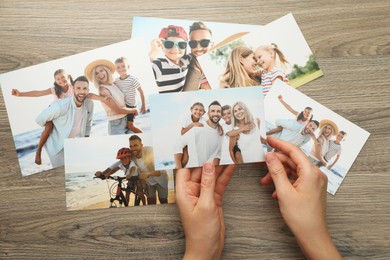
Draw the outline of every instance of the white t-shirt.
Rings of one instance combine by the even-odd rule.
[[[69,135],[69,139],[70,138],[80,137],[82,121],[83,112],[83,108],[82,106],[80,107],[76,107],[73,124],[72,129]]]
[[[137,168],[137,167],[133,161],[130,161],[130,164],[128,168],[127,168],[121,163],[118,167],[124,172],[126,177],[128,177],[130,175],[130,171],[132,167],[136,167]],[[138,176],[138,169],[137,169],[136,169],[133,174],[133,176]]]
[[[174,148],[174,153],[177,154],[183,153],[183,148],[188,145],[189,160],[186,167],[196,167],[201,166],[207,161],[212,161],[216,158],[221,158],[221,151],[223,140],[223,136],[220,136],[219,133],[218,128],[211,128],[206,122],[203,127],[195,127],[191,129],[186,133],[179,138]]]
[[[189,126],[189,125],[193,123],[192,116],[190,113],[189,115],[187,115],[184,119],[182,124],[182,128],[185,128]],[[198,122],[204,124],[206,124],[206,120],[203,115],[199,120]]]
[[[220,124],[223,130],[223,134],[224,138],[223,139],[223,143],[222,147],[220,164],[222,165],[227,164],[233,164],[233,161],[230,155],[229,150],[230,137],[226,135],[226,133],[232,130],[232,124],[229,125],[224,122],[219,121],[221,122]]]

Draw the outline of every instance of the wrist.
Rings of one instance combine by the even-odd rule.
[[[307,259],[342,259],[329,234],[326,230],[322,232],[314,233],[311,235],[307,235],[303,234],[301,237],[297,236],[296,237],[300,248]]]
[[[207,260],[220,259],[220,254],[222,253],[217,250],[218,249],[213,249],[207,246],[199,246],[203,243],[198,242],[198,243],[194,242],[192,243],[188,240],[186,238],[186,244],[185,253],[183,257],[183,260],[198,260],[196,259],[203,260]]]

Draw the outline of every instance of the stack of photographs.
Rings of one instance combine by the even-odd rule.
[[[0,75],[0,82],[22,175],[27,176],[65,165],[66,205],[68,210],[78,210],[114,207],[175,203],[174,169],[198,167],[208,160],[220,165],[263,162],[266,152],[273,150],[265,143],[266,135],[273,135],[298,145],[307,155],[329,178],[328,192],[334,195],[368,138],[369,133],[301,93],[296,88],[324,75],[291,13],[264,26],[143,17],[134,17],[131,39],[104,47]]]

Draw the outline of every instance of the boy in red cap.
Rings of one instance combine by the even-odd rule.
[[[129,148],[124,147],[119,149],[117,153],[116,159],[120,159],[120,164],[116,167],[112,169],[109,168],[102,172],[99,171],[95,173],[95,176],[104,179],[113,174],[119,170],[122,170],[125,174],[128,181],[126,193],[125,197],[128,203],[129,202],[130,196],[130,190],[135,190],[137,196],[136,197],[134,202],[134,206],[139,206],[142,200],[143,205],[147,205],[143,191],[146,185],[143,184],[144,181],[139,180],[139,174],[138,169],[134,162],[131,159],[132,154]]]
[[[190,56],[186,54],[188,37],[186,31],[180,26],[169,25],[168,27],[162,29],[159,35],[159,38],[152,41],[151,49],[149,56],[152,62],[152,66],[159,92],[159,93],[178,92],[182,91],[184,85],[190,62]],[[155,59],[156,56],[160,48],[164,51],[165,57]]]

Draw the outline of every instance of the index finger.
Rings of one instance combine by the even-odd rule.
[[[280,151],[286,155],[291,158],[291,159],[295,164],[299,165],[304,168],[313,166],[312,165],[312,164],[307,157],[300,148],[293,144],[283,140],[270,136],[268,136],[267,139],[268,144],[276,149],[276,150]]]
[[[185,193],[186,182],[190,181],[191,176],[190,174],[190,170],[185,168],[181,168],[183,169],[178,169],[176,173],[176,186],[177,200],[180,200],[180,196],[181,198]],[[178,204],[180,204],[179,202]]]

